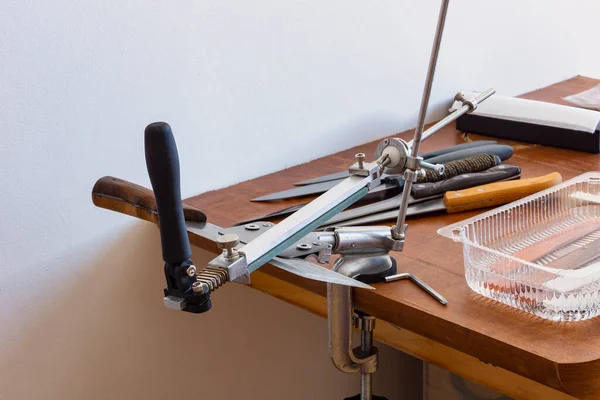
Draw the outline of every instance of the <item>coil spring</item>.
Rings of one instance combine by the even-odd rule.
[[[227,282],[229,277],[228,270],[221,268],[208,266],[197,273],[196,278],[196,282],[193,283],[192,288],[196,293],[204,293],[202,294],[210,293],[217,289]]]

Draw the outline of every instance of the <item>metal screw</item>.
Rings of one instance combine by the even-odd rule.
[[[239,243],[239,238],[237,234],[226,234],[217,238],[217,247],[225,250],[225,257],[229,259],[236,258],[237,256],[237,252],[235,248]]]
[[[359,169],[363,169],[364,167],[364,161],[366,158],[365,154],[363,153],[357,153],[355,156],[356,159],[358,163],[358,167]]]
[[[192,265],[187,268],[186,272],[189,277],[191,277],[195,276],[196,272],[196,267],[193,265]]]
[[[431,170],[432,170],[440,174],[441,175],[445,174],[444,173],[445,168],[443,164],[433,164],[423,161],[421,161],[421,167]]]
[[[309,250],[313,247],[310,244],[306,243],[301,243],[297,245],[296,248],[300,250]]]
[[[259,230],[260,228],[260,226],[256,224],[247,224],[246,226],[245,224],[245,229],[253,231]]]
[[[461,91],[456,94],[454,100],[457,101],[461,102],[461,103],[466,101],[465,93]]]
[[[206,284],[202,282],[194,282],[192,285],[192,290],[196,293],[208,293],[210,290],[207,284]]]

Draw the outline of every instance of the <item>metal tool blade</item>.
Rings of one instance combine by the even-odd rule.
[[[404,202],[402,206],[407,206],[405,215],[416,215],[441,210],[446,210],[450,213],[475,210],[507,204],[551,187],[561,182],[563,177],[557,172],[552,173],[541,176],[519,180],[492,183],[456,191],[447,191],[443,198],[410,205]],[[348,221],[344,221],[336,226],[347,226],[371,223],[393,218],[396,213],[393,209],[391,212],[387,212]]]
[[[518,167],[506,164],[500,164],[485,171],[462,174],[440,182],[428,183],[413,186],[413,193],[409,198],[409,205],[443,196],[445,192],[453,190],[459,190],[494,182],[512,179],[517,179],[520,175],[520,168]],[[344,211],[338,214],[326,223],[327,227],[335,225],[343,221],[351,220],[365,216],[376,214],[389,210],[397,210],[401,204],[402,194],[370,204]],[[417,196],[417,194],[426,194],[427,197]]]
[[[428,200],[436,197],[450,190],[459,190],[470,187],[503,180],[516,179],[520,178],[520,168],[507,164],[502,164],[484,171],[472,174],[465,174],[446,180],[438,182],[430,182],[413,185],[411,203]],[[340,221],[351,219],[399,207],[399,202],[400,196],[396,196],[383,200],[342,212],[334,217],[333,222],[329,221],[326,226],[329,226]],[[253,217],[236,223],[236,226],[259,221],[264,221],[272,218],[286,216],[296,211],[308,203],[303,203],[266,214]]]
[[[396,220],[398,213],[397,209],[391,210],[373,214],[358,218],[342,221],[338,223],[324,225],[319,229],[324,229],[332,227],[360,226],[390,220]],[[446,210],[442,197],[440,197],[435,199],[422,202],[414,203],[408,206],[407,211],[407,216],[411,216],[428,213],[436,211]]]
[[[303,186],[283,191],[270,194],[252,199],[251,201],[256,202],[273,201],[293,198],[319,194],[324,193],[343,181],[344,179],[320,183],[313,185]],[[390,181],[381,184],[369,191],[370,194],[397,188],[399,186],[397,181]]]
[[[294,183],[294,186],[303,186],[310,185],[336,180],[344,179],[351,174],[346,170],[335,173],[326,175],[314,178],[300,182]]]
[[[270,213],[257,216],[246,219],[235,223],[235,226],[243,225],[254,222],[267,220],[273,218],[285,216],[289,215],[295,212],[309,203],[302,203],[296,205],[284,208]]]
[[[480,147],[480,146],[497,144],[497,141],[485,140],[480,140],[478,141],[468,142],[453,146],[432,151],[421,155],[425,161],[430,158],[439,156],[465,149]],[[335,173],[326,175],[295,183],[294,186],[302,186],[311,185],[323,182],[342,179],[347,177],[350,175],[348,171],[342,171]]]
[[[374,288],[361,282],[323,267],[316,265],[304,260],[298,259],[286,259],[279,257],[274,257],[270,262],[272,265],[304,278],[320,281],[367,289],[374,289]],[[212,241],[216,241],[223,229],[216,225],[206,222],[201,223],[197,222],[186,222],[187,231]]]
[[[316,265],[301,259],[285,259],[276,257],[269,262],[275,266],[286,271],[305,278],[324,282],[338,284],[342,285],[374,290],[375,289],[371,286],[354,279],[338,273],[327,268]]]

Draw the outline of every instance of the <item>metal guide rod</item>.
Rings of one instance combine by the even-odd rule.
[[[430,58],[422,99],[419,112],[418,121],[412,145],[411,157],[415,158],[418,156],[424,128],[426,114],[429,102],[440,47],[449,3],[449,0],[442,0],[432,51]],[[396,239],[404,239],[405,235],[405,223],[408,200],[411,191],[412,183],[416,176],[415,170],[409,167],[405,172],[405,186],[403,191],[401,207],[400,207],[396,225],[392,229],[392,236]]]
[[[461,107],[445,117],[432,126],[428,129],[423,132],[421,139],[421,143],[447,125],[456,120],[463,115],[470,112],[476,108],[478,104],[484,101],[494,94],[496,93],[495,89],[491,88],[475,97],[467,102]],[[414,143],[414,138],[408,142],[408,146],[412,148]]]
[[[438,58],[449,2],[449,0],[442,0],[434,41],[427,72],[425,85],[422,98],[418,117],[418,121],[413,142],[412,151],[411,155],[416,158],[419,152],[421,139],[424,128],[426,114],[428,106]]]

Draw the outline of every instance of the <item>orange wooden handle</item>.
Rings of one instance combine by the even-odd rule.
[[[506,204],[520,199],[551,187],[562,182],[562,178],[559,173],[555,172],[543,176],[525,179],[487,184],[463,190],[447,192],[444,197],[444,203],[447,208],[447,213],[452,213],[483,208],[496,206]]]
[[[156,202],[153,191],[149,189],[133,183],[110,176],[105,176],[97,181],[92,190],[92,198],[93,202],[96,206],[125,214],[149,221],[158,224],[158,218]],[[184,214],[185,221],[196,222],[205,222],[207,218],[203,212],[193,207],[183,204]]]

